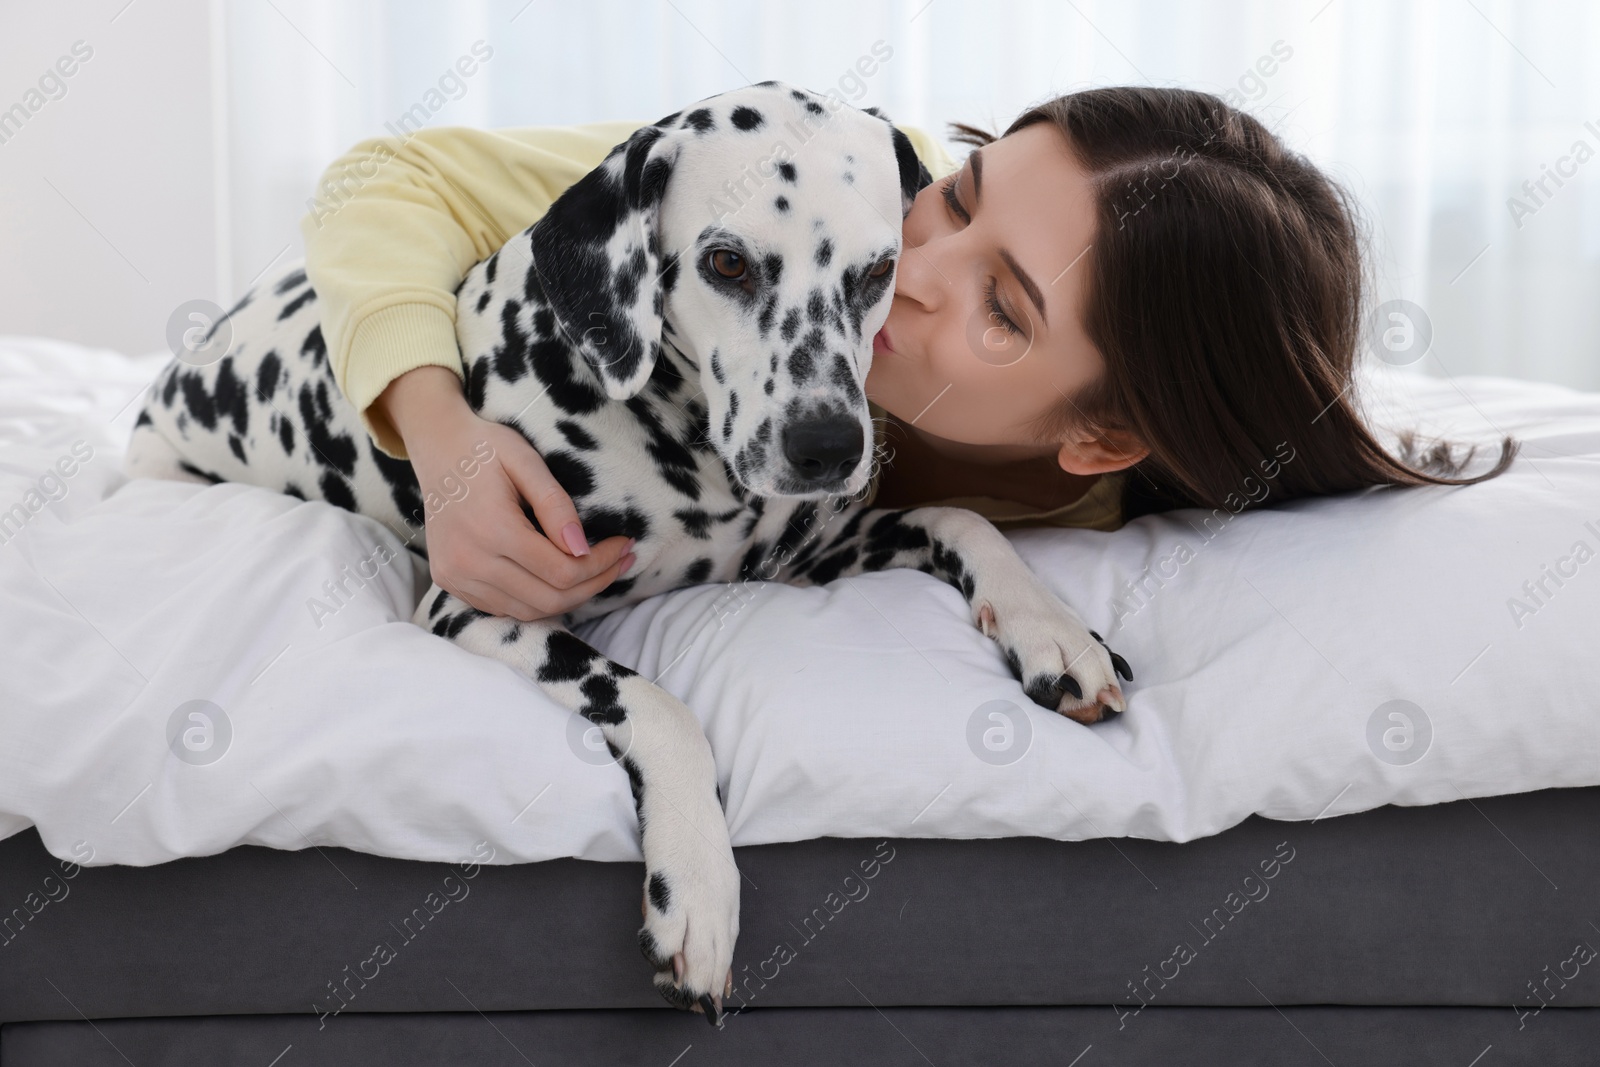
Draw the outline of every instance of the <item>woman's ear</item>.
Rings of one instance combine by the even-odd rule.
[[[1062,443],[1058,451],[1058,465],[1071,474],[1090,475],[1109,473],[1133,466],[1148,456],[1151,451],[1128,430],[1102,430],[1097,433],[1077,430],[1072,437]]]

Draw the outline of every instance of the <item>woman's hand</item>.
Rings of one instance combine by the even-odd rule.
[[[446,367],[424,365],[397,377],[373,403],[401,436],[423,492],[429,561],[433,582],[480,610],[525,621],[560,615],[584,603],[626,571],[633,564],[632,539],[617,536],[588,547],[574,505],[529,442],[513,428],[479,417],[465,402],[458,377]],[[561,539],[557,544],[533,527],[522,511],[522,500],[527,500],[542,529]]]

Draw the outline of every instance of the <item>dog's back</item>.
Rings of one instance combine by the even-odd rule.
[[[410,463],[380,452],[336,384],[322,336],[317,298],[300,263],[292,263],[278,275],[253,286],[227,315],[208,329],[232,337],[230,345],[196,344],[193,357],[174,359],[154,380],[135,426],[124,468],[130,476],[254,484],[310,500],[321,500],[380,520],[423,552],[423,498]]]

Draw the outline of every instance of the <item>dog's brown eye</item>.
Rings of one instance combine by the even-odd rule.
[[[891,259],[885,259],[873,268],[869,273],[868,277],[875,279],[885,277],[892,269],[895,262]]]
[[[741,277],[745,271],[745,260],[736,252],[725,249],[716,249],[709,254],[709,261],[712,268],[719,276],[731,280],[735,280]]]

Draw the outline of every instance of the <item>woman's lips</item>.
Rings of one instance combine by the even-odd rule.
[[[880,330],[875,336],[873,346],[875,354],[880,354],[884,352],[893,352],[894,350],[889,338],[886,327]]]

